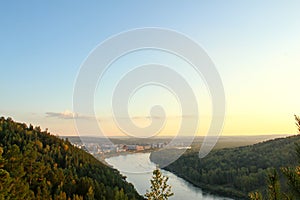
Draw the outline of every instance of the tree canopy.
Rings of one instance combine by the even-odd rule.
[[[295,167],[297,164],[297,153],[295,150],[295,143],[300,143],[300,135],[290,136],[290,137],[274,139],[256,144],[241,147],[220,149],[214,150],[203,159],[199,159],[198,154],[198,149],[187,150],[180,158],[163,169],[165,169],[172,172],[204,190],[225,196],[238,198],[239,199],[248,199],[248,195],[250,192],[257,191],[264,192],[267,179],[267,175],[275,169],[279,170],[282,167],[286,166]],[[168,153],[172,154],[174,152],[166,150],[166,152],[162,153],[151,152],[150,160],[158,164],[164,164],[165,157],[168,157]],[[284,178],[280,173],[278,178],[281,184],[281,188],[283,191],[287,188],[287,184],[283,184]]]
[[[146,196],[148,200],[166,200],[170,197],[174,195],[173,194],[171,191],[171,186],[167,183],[169,178],[165,176],[163,176],[161,172],[158,168],[153,171],[153,173],[152,180],[150,180],[151,184],[150,191],[146,191],[148,192],[144,195]]]
[[[300,199],[300,147],[299,143],[295,143],[296,149],[296,153],[298,160],[298,165],[295,167],[290,166],[286,167],[282,167],[280,170],[284,176],[285,180],[287,184],[287,187],[282,191],[280,186],[281,186],[277,170],[273,170],[272,172],[268,174],[266,195],[265,196],[260,192],[256,191],[249,194],[250,199],[253,200],[264,200],[262,199],[271,200],[296,200]],[[300,119],[299,117],[295,115],[296,124],[298,128],[299,133],[300,131]]]
[[[75,147],[67,140],[63,140],[45,131],[41,131],[39,127],[28,126],[23,123],[16,123],[10,118],[0,117],[0,200],[17,199],[33,199],[40,200],[44,199],[63,200],[78,200],[82,199],[87,200],[91,200],[95,199],[100,200],[127,200],[144,199],[136,191],[131,183],[126,182],[125,178],[116,170],[110,168],[103,164],[85,151]]]

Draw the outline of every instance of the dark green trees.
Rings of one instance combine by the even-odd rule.
[[[7,161],[3,159],[5,158],[2,158],[3,149],[0,147],[0,191],[6,191],[4,192],[0,192],[0,200],[4,200],[9,194],[11,191],[12,183],[12,179],[11,181],[10,175],[7,171],[3,169],[4,165],[6,162]]]
[[[161,172],[158,168],[153,171],[153,174],[151,182],[150,180],[151,184],[150,191],[147,191],[146,195],[145,193],[145,198],[146,196],[148,200],[166,200],[171,196],[174,194],[171,191],[171,186],[167,184],[167,182],[169,178],[165,176],[163,176]]]
[[[260,192],[253,192],[249,194],[249,196],[250,200],[296,200],[300,199],[299,191],[300,187],[299,182],[300,174],[297,174],[297,168],[292,170],[291,168],[281,168],[282,171],[285,175],[289,183],[289,185],[288,189],[284,192],[281,191],[280,185],[279,176],[276,170],[272,170],[268,175],[267,180],[267,184],[266,194],[264,195]]]
[[[281,170],[282,173],[286,179],[287,184],[287,188],[282,192],[280,189],[280,183],[278,174],[276,170],[273,170],[268,176],[267,196],[264,199],[263,195],[259,192],[250,193],[249,196],[251,200],[261,200],[265,199],[270,200],[296,200],[300,199],[300,147],[299,143],[295,143],[296,147],[296,158],[297,156],[299,161],[298,166],[294,167],[282,167]],[[299,133],[300,131],[300,118],[295,115],[296,124],[298,128]]]
[[[176,161],[165,167],[165,169],[172,172],[199,187],[214,193],[226,196],[233,197],[240,199],[248,199],[248,193],[255,191],[264,191],[266,183],[267,176],[272,169],[279,169],[284,166],[288,166],[293,167],[285,171],[291,172],[298,163],[296,161],[297,156],[295,150],[295,143],[300,143],[300,134],[288,137],[275,139],[246,146],[231,148],[218,149],[214,150],[203,159],[199,159],[198,154],[199,149],[194,149],[188,150],[178,159]],[[163,164],[165,159],[164,154],[152,152],[150,157],[151,161],[159,164]],[[280,181],[281,183],[285,180],[282,173],[278,173]],[[281,185],[281,190],[285,191],[286,187],[285,185]],[[298,119],[296,125],[300,124]]]
[[[29,186],[18,179],[14,179],[9,172],[5,169],[5,165],[9,164],[9,160],[4,159],[2,156],[3,152],[3,148],[1,146],[0,148],[0,200],[17,199],[32,199],[34,195],[32,191],[29,190]],[[14,171],[15,174],[18,171]],[[14,157],[11,159],[14,160]],[[21,170],[20,173],[22,173]]]
[[[132,185],[126,182],[119,172],[106,166],[89,154],[82,150],[75,147],[68,141],[49,134],[47,131],[43,131],[38,127],[28,126],[25,124],[13,122],[10,118],[6,119],[2,117],[0,119],[0,200],[18,199],[49,200],[115,200],[134,200],[143,199],[135,190]]]

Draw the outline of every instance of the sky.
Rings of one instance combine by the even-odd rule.
[[[83,62],[95,48],[109,37],[128,30],[147,27],[156,27],[173,30],[188,36],[203,48],[215,64],[223,83],[226,99],[226,112],[222,135],[296,134],[296,130],[293,114],[300,114],[299,99],[300,95],[297,91],[298,79],[300,72],[300,1],[294,1],[159,1],[42,1],[0,1],[0,116],[11,117],[15,120],[40,126],[44,129],[48,128],[51,133],[61,135],[78,135],[73,117],[81,114],[73,112],[73,92],[77,77]],[[200,123],[197,134],[205,135],[211,119],[211,106],[209,93],[202,79],[194,80],[192,71],[188,71],[189,66],[173,56],[157,52],[146,51],[133,54],[121,59],[112,66],[111,74],[104,78],[95,92],[95,113],[102,130],[109,136],[121,134],[111,116],[110,90],[101,87],[115,83],[121,74],[124,66],[141,64],[155,60],[172,65],[186,78],[195,92],[201,113],[199,119]],[[136,125],[142,127],[150,125],[149,112],[152,104],[161,104],[167,116],[161,135],[175,135],[181,119],[190,117],[182,115],[176,98],[169,92],[156,86],[150,86],[138,91],[128,103],[128,112]],[[120,121],[124,116],[116,116]]]

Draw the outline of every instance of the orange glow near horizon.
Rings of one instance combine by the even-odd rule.
[[[297,134],[297,130],[296,126],[294,122],[293,114],[289,115],[277,116],[253,116],[249,115],[239,116],[226,116],[226,117],[223,129],[220,136],[238,136],[261,135],[276,135]],[[35,119],[33,117],[31,121],[27,121],[20,119],[13,119],[15,120],[33,124],[39,126],[43,129],[48,128],[50,133],[59,135],[64,136],[78,136],[76,126],[73,119],[57,120],[53,118],[48,118],[47,120],[43,120],[44,118]],[[179,128],[181,119],[178,117],[170,117],[161,132],[156,136],[175,136]],[[126,134],[122,133],[114,123],[114,122],[108,120],[101,123],[102,130],[107,137],[114,136],[126,136]],[[208,130],[210,123],[211,118],[207,117],[200,117],[200,121],[198,130],[196,136],[205,136]],[[141,127],[149,125],[150,121],[147,117],[147,119],[135,119],[134,122]],[[188,133],[186,135],[188,136],[193,135]],[[97,136],[97,133],[93,134]]]

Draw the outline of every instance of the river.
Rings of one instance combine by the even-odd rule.
[[[145,194],[150,187],[150,180],[152,176],[152,172],[157,166],[149,160],[150,153],[134,153],[136,154],[121,155],[105,159],[105,161],[116,169],[120,171],[123,175],[127,177],[127,181],[132,183],[141,195]],[[181,178],[170,172],[163,170],[161,170],[164,175],[169,177],[168,183],[172,186],[172,191],[174,195],[168,199],[173,200],[180,200],[184,199],[193,200],[231,200],[230,198],[220,197],[220,196],[204,193],[201,189],[194,186]]]

